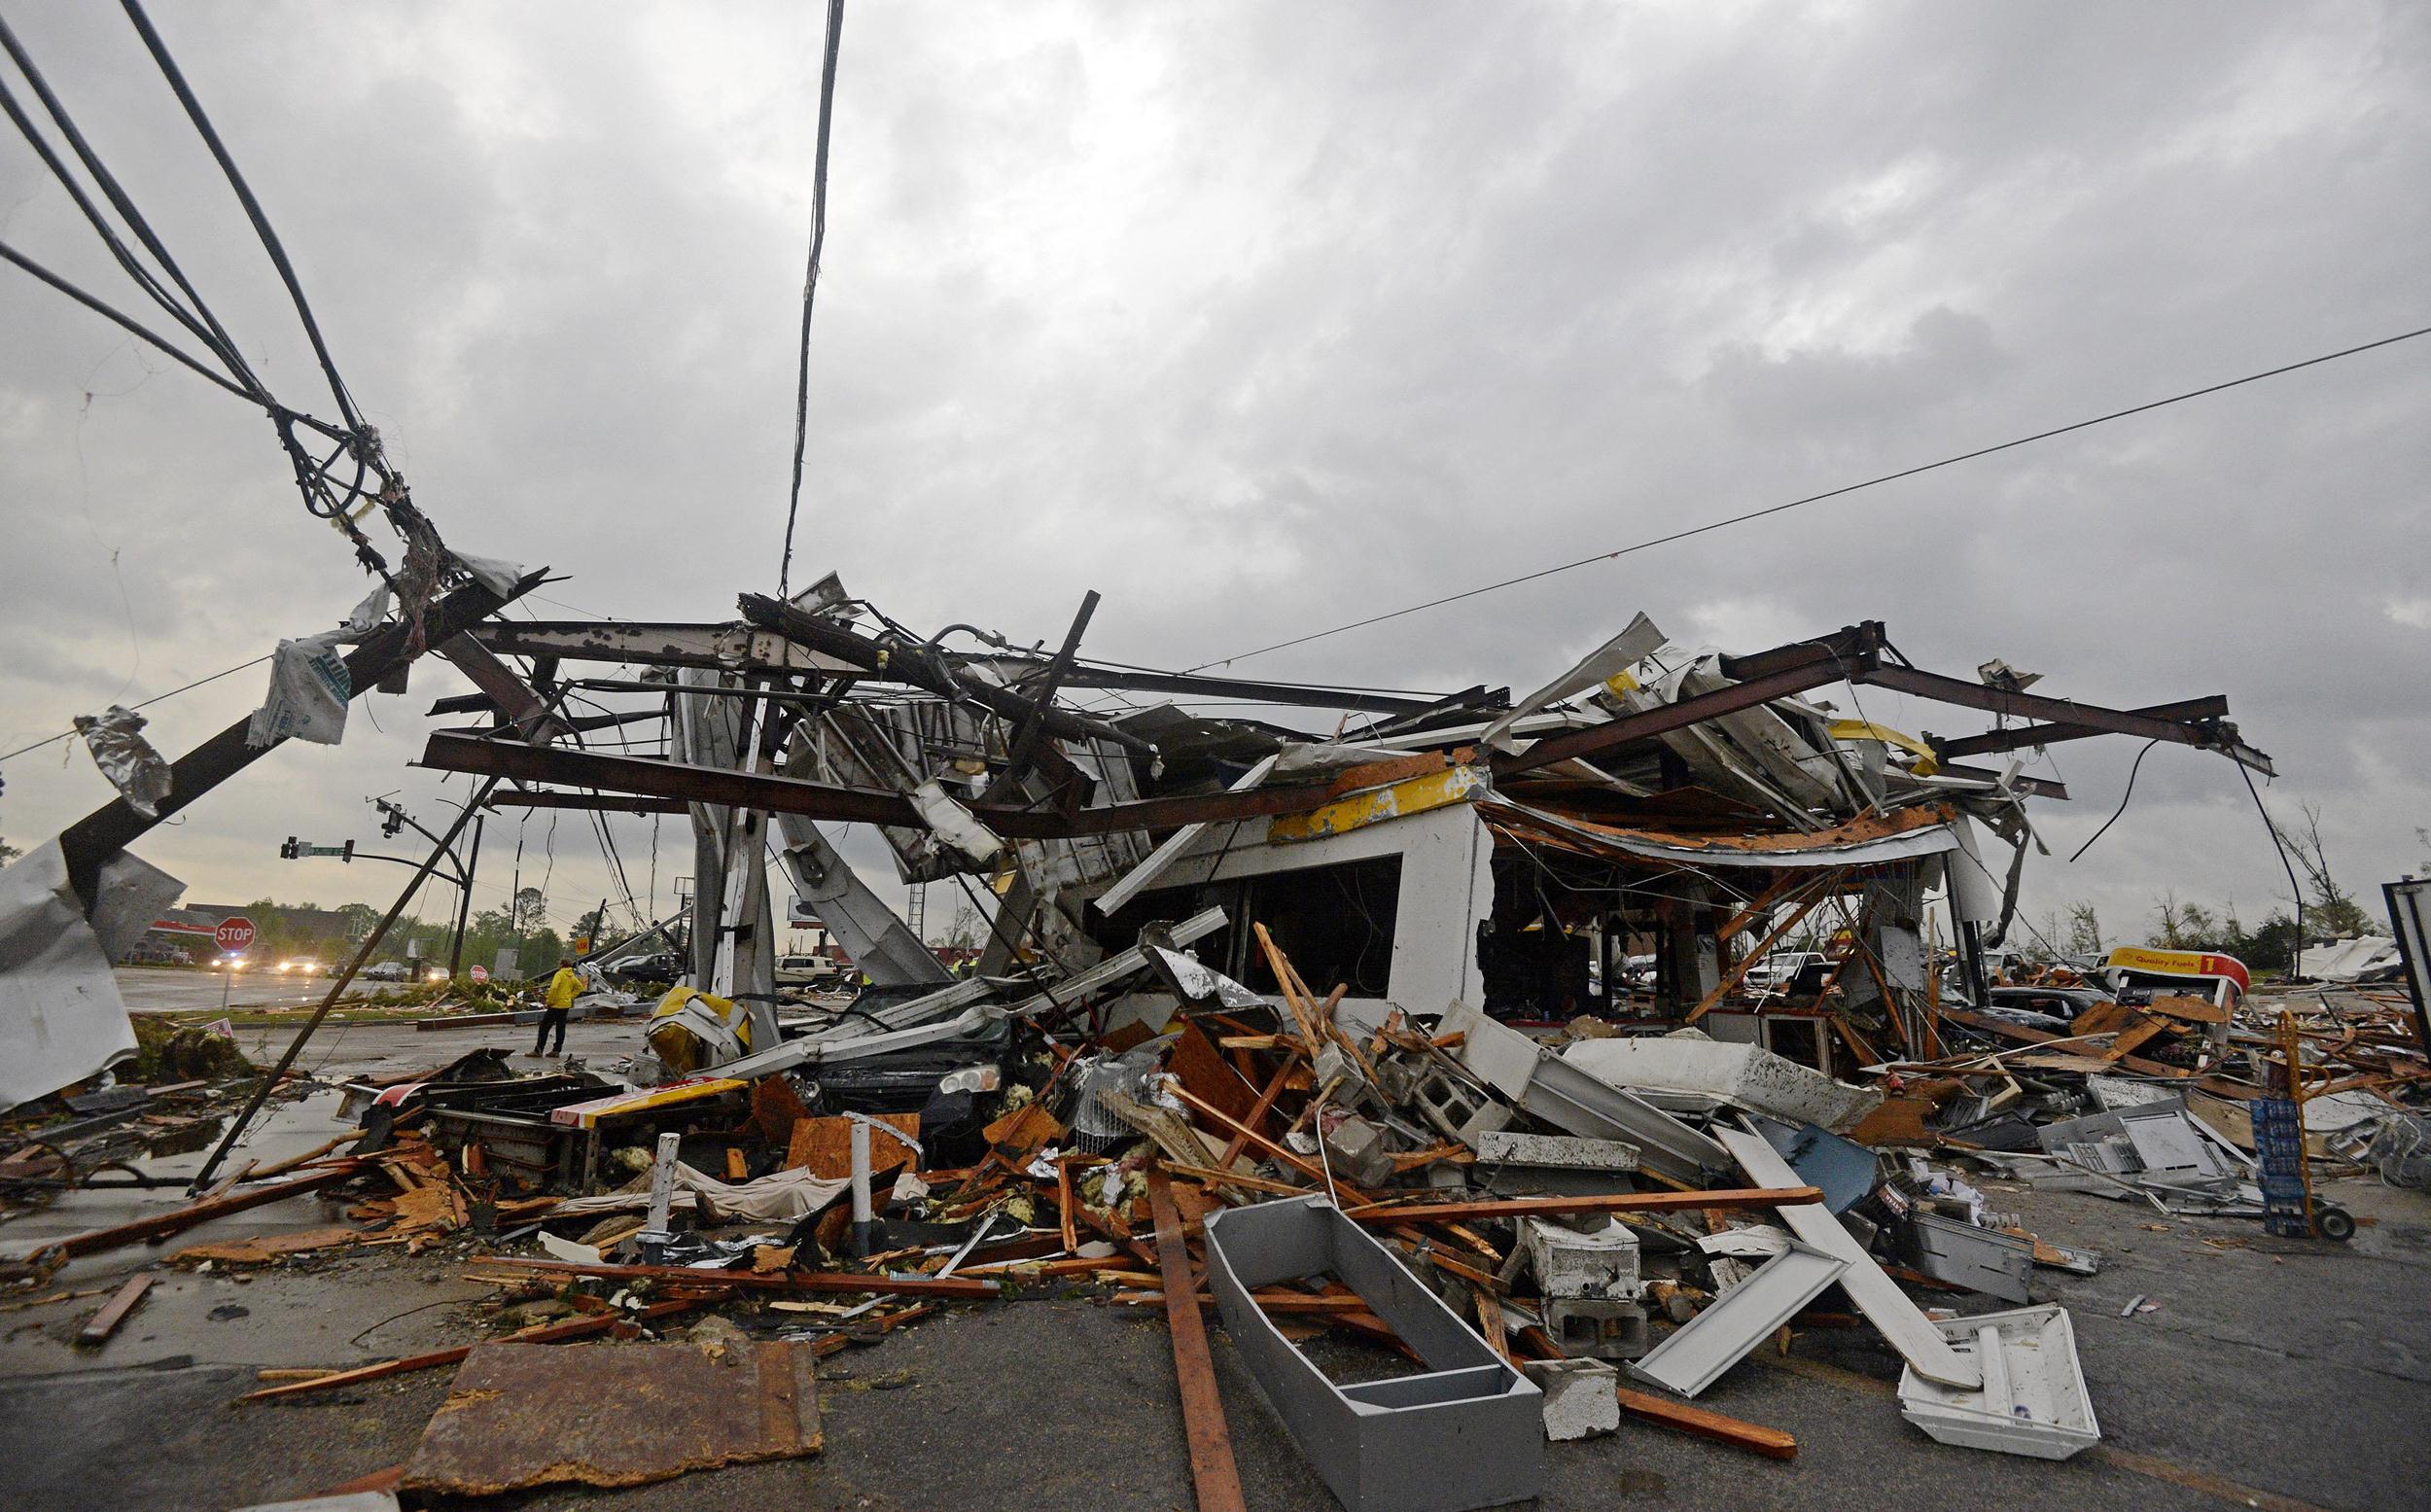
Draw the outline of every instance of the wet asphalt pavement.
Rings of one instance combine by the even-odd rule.
[[[1699,1405],[1795,1433],[1801,1450],[1784,1464],[1628,1420],[1615,1437],[1549,1447],[1545,1508],[1863,1508],[1921,1512],[2026,1505],[2073,1512],[2158,1512],[2256,1505],[2268,1512],[2400,1512],[2431,1503],[2431,1198],[2362,1180],[2331,1188],[2367,1225],[2348,1247],[2271,1240],[2251,1220],[2162,1218],[2141,1206],[1983,1183],[2049,1240],[2102,1251],[2105,1268],[2092,1279],[2037,1270],[2033,1298],[2069,1306],[2104,1443],[2062,1464],[1940,1446],[1901,1421],[1889,1390],[1899,1364],[1868,1328],[1819,1328],[1801,1333],[1786,1360],[1761,1350],[1708,1390]],[[473,1341],[485,1286],[464,1281],[465,1260],[360,1248],[242,1279],[168,1270],[116,1340],[94,1353],[67,1343],[98,1296],[0,1316],[0,1508],[218,1509],[308,1494],[405,1459],[448,1387],[443,1367],[286,1403],[230,1406],[263,1367],[349,1365]],[[554,1490],[477,1504],[530,1509],[978,1508],[1184,1509],[1194,1503],[1161,1314],[1051,1296],[951,1310],[825,1363],[825,1453],[806,1460],[733,1467],[615,1492]],[[1250,1507],[1333,1507],[1216,1329],[1214,1354]],[[431,1067],[483,1044],[523,1047],[519,1034],[372,1026],[312,1050],[335,1071]],[[90,1192],[0,1229],[1,1248],[125,1216],[143,1198]],[[176,1245],[342,1222],[339,1205],[304,1196],[179,1236]],[[332,1093],[285,1108],[246,1147],[264,1161],[316,1143],[335,1128]],[[159,1258],[137,1248],[78,1261],[56,1285],[102,1287]],[[632,1048],[637,1025],[578,1025],[570,1048],[604,1061]],[[2117,1316],[2138,1292],[2158,1310]]]

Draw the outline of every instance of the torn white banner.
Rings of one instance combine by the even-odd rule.
[[[391,607],[392,595],[386,585],[375,586],[350,613],[335,638],[347,644],[359,643],[380,627],[385,620]]]
[[[172,782],[171,766],[140,733],[148,721],[133,711],[114,704],[99,716],[75,716],[73,725],[85,740],[100,771],[121,793],[129,806],[147,818],[157,818],[159,803],[170,794]]]
[[[183,892],[183,884],[123,852],[103,864],[96,880],[96,901],[89,920],[67,878],[65,861],[54,838],[0,870],[0,1112],[81,1080],[134,1053],[136,1037],[111,969],[111,960],[134,946],[154,919]]]
[[[273,654],[269,687],[264,704],[253,714],[245,735],[248,746],[259,750],[290,737],[334,746],[342,739],[353,684],[337,647],[337,632],[297,640],[280,640]]]

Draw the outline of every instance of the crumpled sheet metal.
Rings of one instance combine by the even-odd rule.
[[[125,852],[116,854],[99,868],[90,918],[69,882],[62,852],[53,838],[0,870],[0,1110],[50,1094],[134,1054],[136,1040],[110,962],[134,944],[154,918],[182,893],[184,884]]]
[[[87,744],[99,770],[132,809],[148,818],[158,817],[158,805],[171,794],[172,775],[169,763],[140,733],[148,721],[134,711],[114,704],[98,716],[76,716],[72,724]]]
[[[605,1488],[641,1485],[721,1465],[814,1455],[824,1446],[816,1395],[816,1357],[810,1344],[485,1344],[472,1350],[405,1469],[405,1489],[476,1496],[565,1482]]]
[[[1214,1002],[1225,1008],[1260,1008],[1272,1006],[1268,1000],[1185,952],[1150,947],[1169,970],[1176,985],[1187,1000],[1195,1003]]]
[[[1668,1036],[1580,1040],[1562,1051],[1563,1060],[1612,1085],[1638,1091],[1674,1091],[1712,1095],[1740,1108],[1838,1132],[1853,1127],[1885,1100],[1883,1090],[1847,1084],[1756,1045],[1714,1040],[1693,1030]]]

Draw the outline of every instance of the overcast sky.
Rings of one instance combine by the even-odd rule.
[[[1026,641],[1058,637],[1085,588],[1105,593],[1087,649],[1128,662],[1187,664],[2431,322],[2431,11],[2410,4],[1697,5],[857,6],[845,25],[796,582],[828,568],[915,627],[971,620]],[[536,614],[720,618],[778,577],[820,47],[819,8],[162,4],[154,17],[281,231],[348,380],[452,545],[558,570]],[[1643,609],[1675,637],[1745,651],[1876,616],[1918,662],[1961,675],[1991,655],[2048,675],[2043,690],[2130,705],[2219,692],[2281,771],[2271,804],[2319,803],[2333,862],[2377,912],[2377,882],[2431,866],[2431,337],[1236,665],[1242,674],[1436,688],[1540,682]],[[252,657],[337,619],[365,588],[339,539],[304,515],[265,421],[13,269],[0,276],[0,752]],[[301,409],[331,408],[260,249],[116,6],[15,1],[8,18],[274,389]],[[425,665],[408,695],[363,701],[341,749],[289,745],[137,847],[203,899],[386,899],[402,870],[275,860],[281,837],[372,839],[372,792],[443,819],[440,783],[406,766],[454,674]],[[2236,770],[2217,756],[2156,749],[2124,820],[2079,863],[2063,860],[2114,808],[2137,743],[2116,738],[2054,752],[2077,801],[2036,808],[2055,855],[2029,867],[2028,915],[2092,898],[2113,934],[2141,935],[2161,889],[2258,915],[2287,887]],[[135,307],[69,203],[17,140],[0,141],[0,237]],[[61,743],[0,766],[0,836],[28,845],[110,795],[80,745]],[[563,921],[614,891],[584,820],[530,821],[521,864]],[[261,668],[158,705],[151,734],[174,756],[260,701]],[[1857,713],[1899,727],[1968,733],[1983,721],[1871,690]],[[651,822],[615,823],[635,890],[646,886]],[[517,826],[506,822],[482,863],[503,894]],[[657,897],[690,862],[666,825]]]

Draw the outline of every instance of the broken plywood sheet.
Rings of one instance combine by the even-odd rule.
[[[624,1344],[555,1346],[507,1343],[474,1348],[405,1468],[406,1489],[477,1496],[562,1482],[606,1487],[639,1485],[725,1464],[810,1456],[823,1447],[815,1389],[817,1360],[809,1344],[763,1343],[751,1345]]]
[[[259,1238],[200,1244],[181,1249],[168,1258],[173,1265],[197,1264],[208,1261],[230,1266],[269,1264],[290,1255],[341,1247],[363,1237],[362,1231],[348,1227],[331,1227]]]
[[[803,1118],[793,1125],[786,1165],[787,1169],[804,1169],[825,1180],[849,1178],[852,1119],[842,1116]],[[878,1175],[912,1161],[912,1150],[899,1141],[874,1134],[869,1141],[871,1174]],[[915,1141],[920,1137],[920,1114],[916,1111],[868,1115]]]

